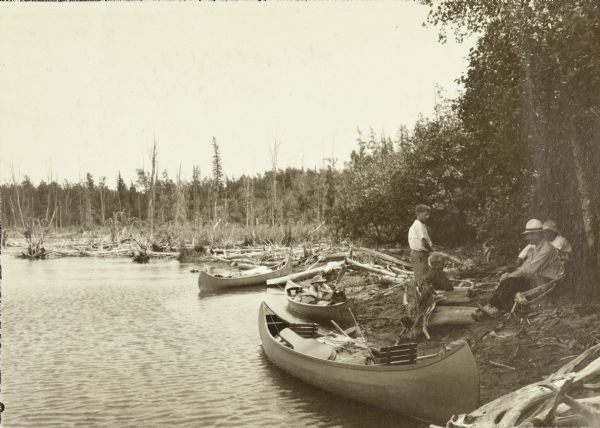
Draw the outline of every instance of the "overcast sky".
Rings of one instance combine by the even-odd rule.
[[[193,165],[199,165],[203,176],[211,174],[211,137],[217,138],[227,176],[265,172],[270,166],[269,145],[279,140],[279,166],[313,167],[332,154],[341,166],[356,146],[357,127],[394,135],[403,123],[411,129],[419,114],[430,116],[434,103],[434,85],[440,85],[448,97],[457,95],[456,79],[466,69],[469,44],[437,43],[437,29],[423,26],[428,8],[412,2],[225,3],[197,4],[171,3],[131,4],[2,4],[0,10],[0,182],[9,181],[12,164],[17,175],[28,175],[37,183],[52,171],[55,177],[76,181],[88,171],[96,178],[106,175],[109,186],[114,187],[119,169],[128,183],[135,175],[135,169],[148,165],[154,135],[158,146],[159,167],[173,176],[181,163],[183,178],[189,178]]]

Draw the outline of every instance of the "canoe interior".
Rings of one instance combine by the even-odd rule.
[[[266,284],[267,280],[287,275],[292,272],[292,258],[290,253],[287,257],[283,266],[270,272],[255,275],[230,277],[232,278],[214,276],[204,271],[199,272],[198,285],[201,290],[207,290],[216,291],[222,289],[241,287],[257,286]]]
[[[289,309],[293,312],[307,318],[312,319],[328,321],[333,320],[345,326],[353,324],[353,321],[351,311],[354,307],[354,303],[352,299],[349,299],[343,302],[325,305],[321,305],[301,302],[295,300],[291,294],[291,289],[286,289],[286,296]]]
[[[468,413],[479,406],[479,375],[473,355],[467,343],[461,340],[435,357],[420,359],[413,363],[400,365],[390,364],[368,364],[322,359],[303,354],[280,342],[275,336],[284,328],[294,328],[294,324],[280,317],[263,302],[259,311],[259,331],[264,351],[270,361],[291,375],[317,387],[345,397],[396,412],[431,423],[444,424],[453,414]],[[316,331],[305,326],[306,338],[315,337]]]
[[[273,312],[272,311],[266,314],[266,324],[270,334],[274,339],[284,328],[290,328],[304,338],[318,338],[318,325],[315,323],[290,323],[283,319]]]

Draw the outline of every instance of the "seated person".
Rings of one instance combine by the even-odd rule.
[[[532,254],[535,247],[535,246],[531,244],[527,244],[519,254],[517,258],[517,267],[521,266]]]
[[[331,299],[331,304],[340,303],[347,301],[348,299],[343,289],[337,289],[334,285],[333,287],[333,291]]]
[[[308,288],[304,293],[306,295],[310,295],[320,300],[330,300],[333,294],[333,290],[326,284],[326,279],[322,275],[318,275],[311,280],[311,284]]]
[[[527,223],[525,232],[523,234],[527,240],[533,247],[530,254],[516,270],[502,275],[500,282],[489,303],[488,308],[492,307],[506,311],[510,311],[512,307],[515,293],[524,291],[542,284],[550,280],[560,277],[561,273],[561,269],[558,257],[558,250],[546,240],[543,232],[542,223],[536,219],[531,219]]]
[[[548,220],[543,223],[542,228],[546,239],[558,250],[560,259],[564,261],[569,260],[572,253],[572,248],[567,239],[561,236],[556,223],[552,220]],[[521,252],[518,257],[518,265],[520,266],[532,253],[534,246],[529,243]]]
[[[445,258],[440,253],[434,252],[429,255],[428,262],[429,270],[425,274],[423,278],[423,282],[426,282],[436,290],[442,290],[449,291],[453,290],[453,287],[443,270],[445,263]]]
[[[564,237],[560,235],[557,225],[553,220],[547,220],[543,225],[543,229],[546,239],[559,251],[559,257],[563,260],[569,260],[572,253],[572,248],[569,242]]]

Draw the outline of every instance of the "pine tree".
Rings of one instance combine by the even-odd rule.
[[[221,195],[223,188],[223,172],[222,161],[220,153],[220,150],[215,137],[212,138],[213,156],[213,181],[214,203],[214,216],[216,220],[217,214],[217,210],[219,199]]]
[[[191,220],[196,222],[200,216],[200,197],[201,179],[200,168],[197,166],[193,166],[192,175],[192,179],[190,187],[190,204],[188,213],[191,215]]]
[[[101,177],[98,186],[100,198],[101,218],[101,224],[104,225],[105,219],[105,209],[106,203],[105,199],[106,183],[106,177]]]
[[[86,174],[86,178],[84,186],[85,191],[84,196],[84,224],[86,228],[90,229],[93,223],[92,206],[92,195],[95,187],[93,177],[89,172]]]
[[[330,224],[332,223],[332,218],[334,210],[336,195],[335,170],[335,165],[336,159],[332,157],[328,159],[328,163],[327,168],[325,172],[325,199],[324,216],[326,221]]]
[[[155,205],[155,187],[157,175],[158,174],[156,162],[157,153],[156,146],[156,141],[154,141],[151,158],[152,167],[151,171],[150,180],[150,192],[148,204],[148,219],[150,223],[150,232],[152,235],[154,229]]]
[[[174,219],[177,224],[185,223],[186,219],[186,213],[185,196],[183,183],[181,179],[181,164],[178,170],[176,185],[176,194]]]
[[[127,188],[121,175],[119,170],[117,181],[117,194],[119,210],[122,211],[129,211],[129,204],[127,192]]]

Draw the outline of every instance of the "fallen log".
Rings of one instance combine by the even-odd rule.
[[[148,256],[153,257],[157,257],[174,258],[178,256],[180,254],[177,252],[163,252],[147,251]]]
[[[257,261],[247,258],[242,258],[244,257],[239,258],[231,257],[221,257],[221,259],[236,263],[242,263],[255,264],[256,262]]]
[[[456,257],[444,252],[438,251],[436,252],[441,255],[447,259],[463,266],[472,267],[472,264],[464,261]]]
[[[516,368],[500,363],[490,360],[489,359],[488,363],[494,366],[506,369],[515,370],[516,370]]]
[[[393,277],[396,277],[397,275],[390,271],[383,269],[374,267],[364,264],[360,263],[349,258],[346,258],[345,261],[349,266],[351,266],[364,270],[382,275]]]
[[[235,262],[231,264],[233,265],[231,266],[239,268],[241,270],[247,270],[254,269],[260,266],[257,266],[259,265],[248,263],[241,263]]]
[[[477,308],[471,307],[445,306],[437,307],[437,305],[428,322],[428,326],[453,325],[463,325],[475,323],[475,318],[474,318]]]
[[[383,276],[379,281],[380,286],[381,285],[389,285],[387,286],[394,285],[402,285],[404,286],[411,281],[401,278],[390,277],[388,276]]]
[[[397,264],[401,266],[412,268],[412,264],[381,252],[363,247],[358,247],[357,250],[361,252],[386,261]]]
[[[451,291],[447,291],[439,290],[437,293],[436,300],[437,304],[445,306],[462,304],[469,303],[471,300],[469,296],[469,289],[456,289],[456,288]]]
[[[238,259],[243,259],[248,260],[249,257],[256,257],[261,256],[269,252],[267,251],[264,251],[260,252],[251,252],[243,254],[228,254],[226,251],[222,257],[231,261]]]
[[[349,257],[350,252],[341,252],[337,253],[329,254],[319,258],[320,260],[328,262],[333,261],[341,261],[345,259],[347,257]]]
[[[591,357],[597,355],[600,350],[600,345],[596,345],[583,353],[576,359],[566,364],[545,380],[531,384],[496,399],[467,414],[453,416],[446,426],[451,427],[472,428],[493,426],[498,427],[529,426],[556,426],[568,421],[570,425],[600,426],[600,412],[598,407],[600,403],[600,397],[573,398],[576,392],[581,392],[583,381],[600,375],[600,358],[595,359],[579,371],[574,371],[579,364]],[[563,416],[567,412],[575,414]]]
[[[327,265],[284,276],[267,280],[267,285],[274,285],[285,284],[289,280],[296,281],[311,278],[319,274],[324,274],[330,272],[335,269],[341,269],[344,262],[329,262]]]
[[[398,274],[402,274],[406,276],[414,276],[414,272],[405,270],[394,266],[388,266],[389,269]]]
[[[269,267],[276,267],[280,265],[281,265],[281,261],[264,261],[257,264]]]
[[[442,296],[438,296],[437,298],[436,296],[436,301],[437,305],[447,306],[462,305],[466,304],[471,302],[471,299],[467,297],[458,297],[448,296],[450,297]]]

